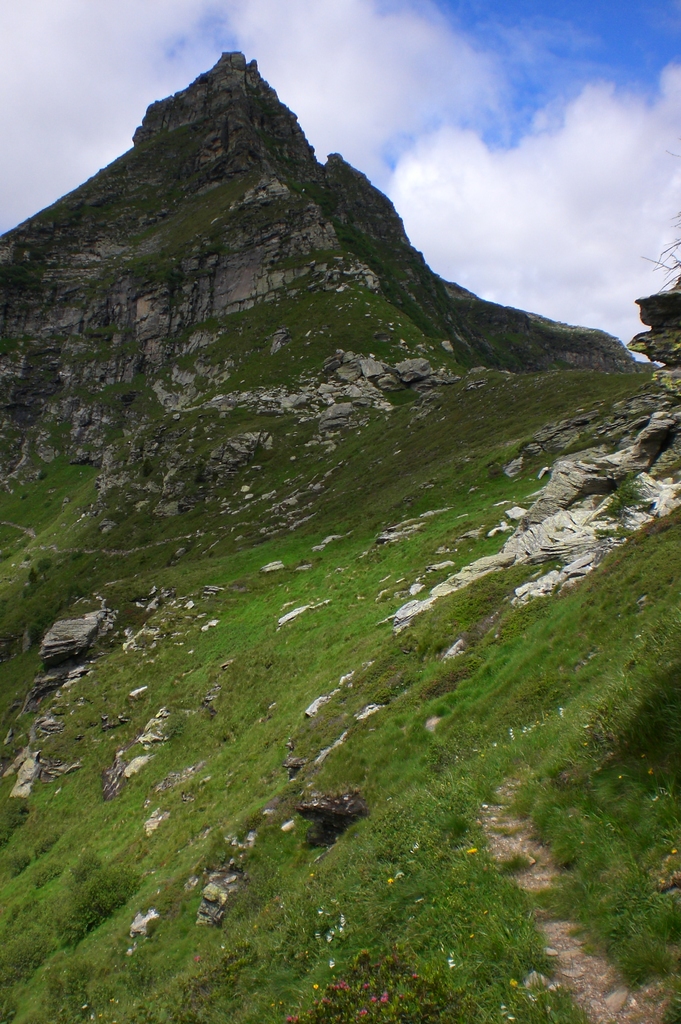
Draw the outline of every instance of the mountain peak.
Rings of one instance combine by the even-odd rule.
[[[206,132],[199,158],[202,165],[219,163],[221,174],[227,177],[243,172],[258,164],[271,173],[282,160],[288,166],[317,165],[313,149],[307,141],[295,115],[279,100],[276,91],[260,76],[256,60],[248,62],[242,52],[225,52],[211,70],[198,76],[187,88],[149,106],[142,123],[133,136],[134,147],[140,147],[165,131],[171,132],[182,128]]]

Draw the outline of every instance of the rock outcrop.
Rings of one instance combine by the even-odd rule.
[[[102,611],[96,611],[75,619],[60,620],[54,623],[43,638],[40,650],[40,656],[44,664],[48,668],[56,666],[70,659],[77,658],[89,649],[97,638],[100,625],[107,615]]]
[[[231,861],[227,867],[209,873],[208,880],[202,891],[202,899],[197,912],[196,924],[220,927],[224,918],[230,896],[237,892],[244,881],[244,873]]]
[[[681,413],[670,414],[661,410],[644,419],[645,424],[630,444],[613,453],[603,449],[595,449],[557,460],[548,483],[533,505],[522,517],[518,526],[497,554],[479,558],[431,589],[428,597],[405,602],[392,617],[394,633],[399,633],[408,627],[417,616],[430,609],[440,599],[468,586],[476,580],[514,565],[540,564],[553,560],[563,561],[565,567],[516,590],[516,598],[523,602],[531,597],[549,593],[557,586],[572,582],[594,569],[617,541],[611,536],[617,525],[608,515],[609,498],[626,477],[635,474],[642,499],[648,510],[631,515],[631,526],[636,529],[656,516],[666,515],[681,504],[681,485],[657,481],[646,473],[665,446],[673,442],[681,429]]]
[[[640,319],[652,329],[636,335],[629,345],[630,350],[646,355],[651,361],[664,364],[664,369],[656,371],[655,378],[675,395],[681,396],[681,278],[672,288],[635,301],[640,306]]]

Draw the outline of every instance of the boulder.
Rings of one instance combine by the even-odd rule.
[[[335,377],[344,383],[351,384],[359,380],[362,375],[362,371],[359,359],[355,357],[347,361],[344,360],[341,364],[335,371]]]
[[[381,362],[372,357],[365,357],[363,356],[359,358],[359,363],[362,376],[370,381],[382,377],[388,368]]]
[[[54,666],[83,654],[94,642],[98,635],[99,627],[105,616],[104,611],[95,611],[87,614],[80,618],[60,620],[54,623],[43,638],[40,650],[40,657],[47,668]]]
[[[402,361],[395,366],[395,370],[403,383],[408,385],[422,381],[428,378],[432,375],[432,367],[426,358],[414,358]]]
[[[271,356],[275,354],[284,347],[292,340],[290,332],[287,327],[283,326],[275,331],[271,338],[270,352]]]
[[[444,651],[440,657],[442,661],[445,661],[453,659],[461,655],[466,651],[467,647],[466,641],[463,637],[459,637],[452,645]]]
[[[681,328],[681,291],[678,280],[674,288],[654,294],[650,296],[636,300],[640,310],[640,318],[643,323],[653,328],[668,327],[676,327]]]
[[[161,811],[160,808],[156,808],[148,819],[144,823],[144,829],[147,836],[152,835],[159,827],[163,822],[169,819],[170,815],[170,811]]]
[[[304,713],[306,717],[311,718],[316,716],[321,708],[331,700],[340,690],[340,688],[336,688],[330,693],[317,698],[306,708]]]
[[[322,412],[319,423],[319,428],[321,432],[336,431],[342,429],[348,426],[353,412],[353,407],[351,403],[333,403]]]
[[[146,936],[148,926],[151,922],[160,918],[159,914],[154,908],[150,908],[146,913],[138,912],[135,917],[131,925],[129,934],[131,938],[139,935]]]
[[[329,375],[335,371],[342,363],[344,352],[341,350],[337,350],[336,354],[327,358],[324,362],[323,366],[323,370],[325,374]]]
[[[523,455],[513,460],[503,467],[504,474],[511,479],[515,478],[522,471],[524,463]]]
[[[141,744],[147,749],[151,744],[165,742],[166,737],[163,731],[165,721],[171,713],[164,707],[159,710],[155,716],[148,721],[137,740]]]
[[[124,775],[127,780],[139,772],[152,759],[153,755],[149,754],[134,757],[124,768]]]
[[[375,380],[375,383],[378,388],[383,391],[394,391],[403,389],[403,385],[396,375],[391,373],[386,373]]]
[[[301,816],[312,823],[307,835],[308,844],[315,846],[331,846],[349,826],[359,819],[370,815],[368,806],[357,790],[336,795],[314,794],[307,800],[297,805],[296,810]]]

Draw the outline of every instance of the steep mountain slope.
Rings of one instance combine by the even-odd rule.
[[[622,345],[601,332],[570,328],[480,300],[435,276],[408,242],[400,220],[389,201],[337,155],[320,166],[293,116],[241,54],[224,54],[214,69],[178,95],[152,105],[136,134],[134,148],[69,196],[3,237],[0,247],[0,335],[3,340],[3,381],[6,441],[13,441],[14,465],[29,449],[23,430],[41,418],[42,436],[70,423],[72,455],[82,437],[96,441],[98,459],[107,426],[135,421],[135,410],[120,406],[120,395],[163,380],[184,357],[182,372],[202,376],[201,367],[242,361],[229,315],[265,303],[270,309],[258,326],[270,334],[289,319],[290,301],[305,293],[321,325],[326,315],[322,294],[355,280],[396,307],[388,315],[407,317],[415,343],[436,339],[439,362],[455,368],[481,364],[521,370],[564,365],[623,371],[633,365]],[[380,321],[370,315],[361,327],[352,324],[355,347],[371,345]],[[447,353],[438,345],[447,338]]]
[[[130,152],[59,204],[4,237],[0,549],[0,1020],[23,1022],[411,1021],[584,1021],[568,970],[536,926],[546,919],[576,930],[610,961],[624,995],[616,1020],[678,1020],[677,945],[681,937],[679,761],[681,414],[678,398],[632,364],[614,339],[490,304],[436,278],[409,244],[391,204],[337,156],[319,166],[295,119],[242,56],[231,54],[184,92],[151,106]],[[496,859],[484,831],[494,791],[502,784],[551,850],[558,874],[536,894],[515,884],[530,862]]]

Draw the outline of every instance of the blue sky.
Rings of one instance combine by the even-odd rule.
[[[481,3],[474,0],[440,0],[439,5],[454,25],[471,34],[484,45],[497,49],[516,64],[519,105],[541,103],[556,89],[573,90],[589,79],[601,75],[619,84],[655,89],[660,71],[665,65],[678,58],[681,41],[681,11],[677,3],[664,0],[616,2],[612,0],[564,0],[560,2],[525,0],[485,0]],[[520,56],[523,42],[536,45],[537,63],[525,63]]]
[[[676,0],[592,0],[293,0],[23,0],[0,9],[0,232],[49,204],[126,150],[148,103],[180,89],[217,61],[222,49],[242,49],[295,112],[320,158],[338,150],[392,197],[412,239],[439,273],[491,299],[563,320],[603,328],[627,340],[640,326],[633,300],[664,285],[651,263],[676,236],[675,217],[681,209],[681,159],[669,154],[681,152],[681,3]]]

